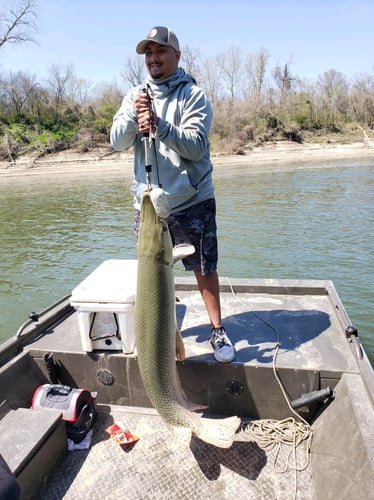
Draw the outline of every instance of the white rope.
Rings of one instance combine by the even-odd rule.
[[[276,369],[276,362],[280,347],[280,334],[278,328],[255,311],[251,310],[249,311],[267,325],[276,333],[277,337],[272,365],[274,375],[290,410],[299,421],[297,422],[292,416],[283,420],[261,419],[255,421],[251,421],[242,432],[249,435],[253,441],[257,443],[259,447],[267,451],[275,449],[275,454],[273,462],[274,470],[278,473],[284,473],[290,470],[295,471],[295,499],[297,492],[297,478],[296,474],[307,469],[310,462],[310,452],[313,433],[312,429],[309,423],[295,411],[292,407],[285,389]],[[298,463],[297,448],[303,443],[304,445],[304,453],[305,457],[300,466]],[[230,289],[235,298],[241,302],[248,311],[248,304],[238,297],[233,287],[229,278],[228,278]],[[285,447],[290,447],[289,451],[285,453]]]
[[[284,473],[290,470],[300,472],[308,468],[309,464],[310,450],[312,435],[310,427],[303,422],[297,422],[291,417],[280,421],[268,419],[262,419],[250,422],[242,432],[249,436],[258,446],[264,450],[269,451],[275,449],[275,453],[273,462],[274,470],[278,473]],[[297,458],[296,449],[304,442],[304,451],[305,457],[303,463],[299,464]],[[286,453],[285,450],[286,446],[290,448]]]

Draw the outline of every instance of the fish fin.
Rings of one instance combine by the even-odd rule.
[[[185,349],[183,339],[180,332],[179,328],[176,328],[176,359],[179,361],[183,361],[185,358]]]
[[[186,398],[185,402],[185,406],[189,411],[193,412],[206,410],[209,406],[196,403],[193,403]]]
[[[205,442],[221,448],[229,448],[233,443],[235,436],[235,434],[241,422],[240,418],[235,416],[221,419],[201,418],[201,426],[195,433],[198,438]]]
[[[189,447],[192,435],[192,431],[191,428],[187,427],[179,426],[175,426],[168,424],[166,425],[169,429],[174,435],[176,442],[178,448],[187,450]]]
[[[181,260],[195,253],[195,247],[189,244],[185,244],[181,243],[183,244],[178,244],[173,247],[173,265],[179,260]]]

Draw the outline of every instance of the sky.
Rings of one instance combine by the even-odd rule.
[[[119,82],[128,57],[144,57],[135,55],[135,45],[147,34],[151,27],[158,25],[168,26],[175,31],[181,45],[199,50],[203,58],[210,57],[226,52],[233,47],[239,47],[244,55],[256,52],[263,48],[270,54],[268,69],[288,63],[292,75],[314,81],[327,70],[334,69],[350,78],[374,72],[374,0],[205,0],[166,1],[86,0],[38,0],[37,31],[34,36],[38,44],[4,45],[0,50],[0,72],[12,72],[23,71],[35,76],[39,79],[47,77],[50,66],[73,64],[77,77],[87,79],[93,83],[108,82]],[[0,14],[4,6],[15,0],[0,0]]]

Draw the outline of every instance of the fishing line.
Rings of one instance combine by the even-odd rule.
[[[155,164],[156,168],[156,172],[158,187],[162,189],[162,185],[160,181],[159,170],[158,161],[158,157],[155,142],[155,138],[153,135],[152,140],[152,144],[154,152]]]

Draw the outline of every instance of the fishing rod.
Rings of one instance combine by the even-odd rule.
[[[151,199],[157,214],[161,217],[166,218],[170,213],[170,209],[167,198],[160,182],[158,160],[158,158],[155,141],[155,135],[154,131],[155,125],[154,120],[155,112],[153,108],[153,96],[151,95],[149,83],[140,90],[145,93],[146,92],[150,118],[149,130],[142,132],[142,140],[144,141],[145,153],[145,166],[147,189],[151,194]],[[158,187],[152,189],[152,167],[150,159],[150,152],[151,146],[153,146],[153,150],[155,162]]]
[[[157,177],[158,187],[163,188],[160,182],[159,173],[157,154],[155,142],[155,136],[153,132],[154,125],[154,113],[152,101],[153,101],[150,89],[150,85],[146,84],[141,90],[141,92],[146,94],[147,98],[148,105],[150,118],[149,130],[142,133],[142,139],[144,143],[145,151],[145,165],[146,179],[148,191],[152,191],[152,165],[150,159],[150,151],[152,145],[153,147],[154,155],[156,167],[156,173]]]

